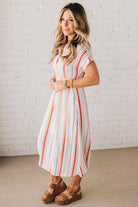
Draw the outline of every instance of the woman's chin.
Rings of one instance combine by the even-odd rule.
[[[66,37],[69,33],[64,31],[63,33]]]

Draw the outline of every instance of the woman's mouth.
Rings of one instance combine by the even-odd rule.
[[[66,32],[70,30],[68,29],[64,29],[65,32],[66,30]]]

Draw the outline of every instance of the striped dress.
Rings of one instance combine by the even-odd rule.
[[[88,109],[87,101],[85,92],[84,87],[78,88],[71,87],[73,88],[67,88],[61,91],[55,92],[57,91],[53,90],[41,125],[38,137],[37,143],[37,147],[39,158],[38,165],[44,169],[48,171],[53,175],[57,176],[70,177],[75,175],[79,175],[81,177],[86,173],[89,166],[91,142],[90,131],[90,127]],[[84,77],[85,73],[84,71],[87,66],[93,59],[91,50],[83,43],[77,45],[77,57],[68,65],[66,65],[66,61],[61,60],[60,54],[62,50],[62,45],[59,49],[59,54],[57,55],[52,63],[52,65],[56,75],[56,80],[65,80],[76,79]],[[68,52],[68,48],[64,48],[63,51],[62,56]]]

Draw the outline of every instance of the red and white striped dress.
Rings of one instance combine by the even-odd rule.
[[[84,87],[80,88],[76,88],[72,87],[57,92],[53,89],[42,123],[39,133],[37,143],[37,148],[39,156],[39,160],[38,165],[44,169],[48,171],[53,175],[66,177],[70,177],[75,175],[79,175],[81,177],[86,173],[89,166],[90,154],[91,143],[90,130],[88,107]],[[92,53],[91,52],[86,45],[83,43],[77,45],[77,57],[68,65],[66,65],[66,61],[62,61],[60,54],[62,47],[59,50],[59,54],[55,58],[52,64],[55,71],[57,81],[58,80],[65,80],[76,79],[84,77],[85,73],[85,69],[90,62],[93,61]],[[68,50],[64,48],[62,55],[65,55]]]

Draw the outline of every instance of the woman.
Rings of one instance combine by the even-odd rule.
[[[92,56],[90,48],[91,48],[88,38],[90,31],[85,11],[82,5],[75,3],[69,3],[61,11],[59,17],[59,22],[55,32],[57,32],[55,44],[52,53],[52,57],[49,63],[52,62],[53,69],[55,70],[55,75],[49,80],[49,84],[53,92],[48,105],[42,124],[39,135],[37,144],[39,157],[39,166],[50,172],[51,181],[50,181],[48,190],[45,191],[41,199],[45,203],[52,202],[55,198],[55,202],[60,205],[67,204],[82,198],[82,193],[80,183],[83,176],[86,173],[89,166],[91,141],[90,134],[90,130],[88,110],[87,102],[84,87],[86,87],[99,84],[99,75],[98,70]],[[66,177],[72,177],[71,184],[67,187],[61,176]]]

